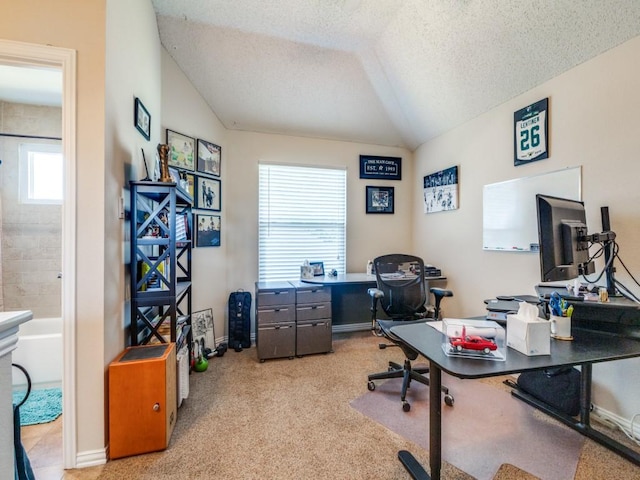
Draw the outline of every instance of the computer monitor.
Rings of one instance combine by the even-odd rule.
[[[589,250],[589,241],[584,204],[579,201],[538,194],[536,195],[540,257],[541,279],[544,282],[562,281],[574,279],[581,275],[586,275],[595,272],[594,262],[590,261]]]

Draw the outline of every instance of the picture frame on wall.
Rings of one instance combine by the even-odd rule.
[[[366,186],[366,214],[394,214],[394,187],[378,186]]]
[[[146,140],[150,140],[150,133],[151,117],[148,111],[145,107],[140,99],[136,96],[134,103],[134,124],[136,128],[142,135]]]
[[[423,177],[423,191],[424,213],[434,213],[438,212],[458,209],[459,181],[458,166],[455,166],[427,175]]]
[[[218,179],[195,175],[196,187],[195,208],[198,209],[221,211],[221,181]]]
[[[402,157],[372,156],[374,155],[360,155],[360,179],[400,180],[402,175]]]
[[[195,175],[192,173],[185,173],[185,175],[188,185],[187,191],[192,196],[190,197],[195,198]]]
[[[514,166],[518,166],[549,158],[548,143],[548,98],[545,98],[526,107],[514,112]]]
[[[197,143],[197,171],[203,173],[220,177],[221,173],[221,147],[210,142],[198,138]]]
[[[168,162],[169,166],[187,170],[194,171],[195,159],[195,150],[196,146],[195,139],[172,130],[168,129],[166,131],[166,142],[169,147],[169,155]]]
[[[221,245],[221,216],[219,215],[196,214],[196,247],[217,247]]]

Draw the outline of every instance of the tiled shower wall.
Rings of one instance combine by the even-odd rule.
[[[36,205],[20,203],[19,186],[19,144],[24,143],[41,143],[60,144],[60,141],[0,136],[0,189],[0,311],[31,310],[36,318],[61,316],[61,282],[58,276],[61,271],[61,227],[62,205]],[[56,137],[61,137],[61,111],[60,107],[37,106],[4,102],[0,101],[0,133],[18,135]]]

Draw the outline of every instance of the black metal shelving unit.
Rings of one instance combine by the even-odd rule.
[[[187,345],[191,356],[191,317],[192,291],[191,284],[192,214],[193,198],[175,183],[130,181],[131,237],[130,241],[131,263],[131,313],[130,342],[132,346],[146,344],[176,342],[176,352]]]

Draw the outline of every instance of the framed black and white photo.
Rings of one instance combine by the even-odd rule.
[[[134,124],[137,129],[143,136],[146,140],[150,140],[150,131],[151,117],[149,113],[139,98],[136,97],[134,104]]]
[[[220,177],[221,172],[221,147],[201,139],[197,139],[197,171],[203,173]]]
[[[221,217],[218,215],[208,215],[196,214],[196,223],[197,227],[196,232],[196,247],[217,247],[221,245]]]
[[[204,353],[204,347],[215,351],[215,336],[212,309],[206,309],[192,313],[192,323],[194,348],[193,352],[196,357],[200,354]]]
[[[193,171],[195,162],[195,139],[174,131],[167,129],[166,132],[166,142],[169,147],[169,155],[168,162],[169,166],[177,167],[178,168]]]
[[[514,113],[514,166],[518,166],[529,163],[548,158],[548,98],[545,98]]]
[[[366,186],[366,214],[374,213],[389,214],[394,214],[394,187]]]
[[[200,176],[195,176],[196,184],[195,208],[200,209],[219,211],[221,210],[221,181],[217,179]]]
[[[433,213],[443,211],[458,209],[458,167],[454,166],[425,176],[423,178],[423,191],[424,213]]]

